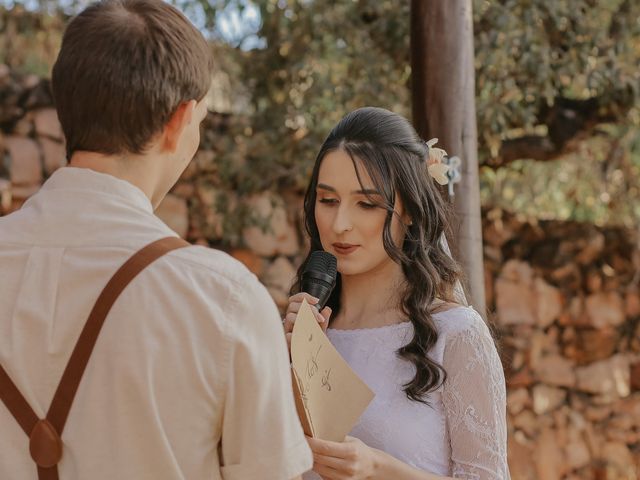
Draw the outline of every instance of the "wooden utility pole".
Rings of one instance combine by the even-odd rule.
[[[469,301],[484,317],[486,308],[484,284],[483,257],[477,150],[477,135],[475,101],[475,81],[472,6],[472,0],[411,0],[411,47],[413,122],[419,134],[426,140],[435,137],[439,139],[438,146],[445,149],[450,156],[457,155],[462,159],[461,180],[457,185],[453,199],[455,215],[453,230],[452,249],[456,258],[462,265],[466,278],[466,286],[470,297]]]

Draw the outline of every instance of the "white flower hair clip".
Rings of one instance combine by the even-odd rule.
[[[427,168],[429,173],[438,184],[443,185],[448,185],[448,191],[450,196],[454,196],[454,184],[459,182],[461,178],[460,168],[461,164],[461,160],[458,156],[449,157],[447,153],[444,149],[433,147],[438,141],[437,137],[425,142],[428,148]]]
[[[443,185],[447,185],[449,180],[447,174],[449,170],[449,166],[443,161],[447,155],[445,150],[439,148],[435,148],[434,145],[438,142],[438,138],[434,138],[426,142],[425,142],[428,148],[427,168],[429,173],[438,184]]]

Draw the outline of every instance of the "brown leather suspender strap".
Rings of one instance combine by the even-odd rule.
[[[167,237],[147,245],[127,260],[112,277],[102,291],[91,312],[76,344],[58,386],[45,419],[39,419],[36,414],[0,364],[0,398],[30,439],[30,453],[38,467],[38,480],[58,480],[57,465],[62,456],[62,445],[61,436],[76,393],[103,324],[112,306],[127,285],[145,268],[154,261],[170,251],[190,245],[185,241],[176,237]]]

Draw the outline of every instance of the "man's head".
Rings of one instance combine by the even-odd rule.
[[[209,48],[201,33],[175,8],[160,0],[104,0],[91,5],[71,21],[65,32],[60,53],[53,69],[52,84],[57,111],[67,142],[67,155],[69,159],[77,152],[92,152],[105,155],[135,156],[142,155],[169,129],[175,136],[163,140],[162,146],[177,149],[175,153],[188,163],[195,152],[199,138],[194,131],[206,112],[203,99],[210,85],[212,61]]]

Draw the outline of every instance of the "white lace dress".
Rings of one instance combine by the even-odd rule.
[[[396,351],[412,338],[414,328],[410,322],[370,329],[344,330],[328,329],[327,334],[332,343],[358,375],[363,379],[376,395],[350,434],[372,447],[385,451],[400,460],[421,470],[443,476],[466,479],[491,480],[506,480],[510,478],[507,463],[506,397],[503,370],[489,331],[479,314],[469,307],[458,307],[432,315],[440,336],[428,356],[445,368],[449,377],[443,386],[428,396],[429,405],[408,400],[401,386],[413,378],[415,367],[396,355]],[[306,473],[304,479],[319,479],[315,473]]]

